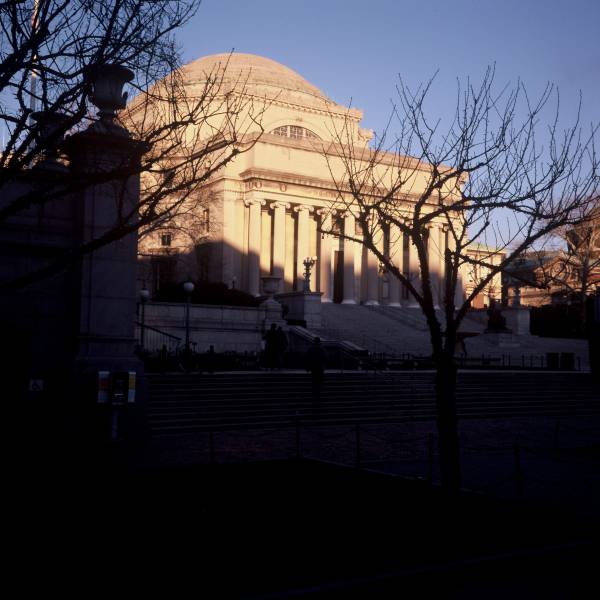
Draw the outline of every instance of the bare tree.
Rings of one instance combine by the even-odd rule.
[[[99,128],[107,124],[88,113],[88,99],[93,96],[96,73],[107,65],[117,65],[131,69],[134,99],[120,114],[117,129],[123,124],[138,143],[138,152],[101,173],[76,178],[67,170],[57,169],[46,183],[38,181],[35,187],[20,193],[4,193],[0,205],[0,225],[13,222],[30,211],[50,203],[64,201],[89,186],[140,175],[142,201],[132,209],[124,202],[113,226],[99,237],[63,253],[47,264],[14,280],[0,283],[1,291],[14,290],[40,278],[60,271],[83,255],[141,228],[147,230],[165,223],[179,214],[194,211],[201,198],[200,187],[238,154],[249,149],[261,134],[260,121],[265,105],[245,95],[245,81],[226,78],[227,60],[206,74],[200,88],[191,93],[186,85],[173,32],[195,14],[200,0],[153,2],[126,0],[105,0],[98,2],[83,0],[36,0],[1,4],[0,71],[0,125],[4,133],[5,144],[0,159],[0,187],[5,189],[28,174],[33,166],[49,157],[60,163],[64,135],[82,130],[95,123]]]
[[[386,131],[369,147],[360,144],[351,118],[340,127],[332,126],[335,144],[323,151],[338,193],[330,208],[347,211],[354,216],[357,227],[340,235],[362,245],[377,257],[382,268],[398,279],[424,313],[428,325],[436,374],[436,395],[442,484],[450,491],[460,488],[459,444],[457,419],[455,350],[459,327],[475,297],[487,288],[495,277],[536,241],[587,216],[598,189],[598,162],[594,148],[595,127],[585,135],[580,129],[577,114],[573,126],[560,130],[557,110],[552,111],[554,88],[548,87],[537,101],[531,102],[522,84],[495,92],[493,68],[489,68],[478,87],[468,81],[464,88],[459,83],[454,116],[447,129],[427,117],[425,107],[432,80],[414,91],[401,80],[398,86],[398,101]],[[417,260],[413,266],[401,263],[393,249],[403,245],[398,240],[406,238]],[[460,281],[470,272],[474,283],[463,297]],[[400,132],[390,140],[391,123],[397,124]],[[550,110],[550,122],[540,134],[541,124]],[[476,243],[487,250],[481,253],[471,251]]]
[[[585,305],[587,297],[595,291],[600,282],[600,209],[597,205],[600,201],[597,197],[594,202],[596,208],[589,213],[588,218],[582,218],[578,224],[561,228],[557,230],[554,237],[563,244],[563,248],[556,252],[552,260],[544,260],[545,256],[543,251],[538,252],[539,277],[540,283],[553,294],[559,294],[566,299],[577,302],[581,309],[581,326],[585,326],[586,314]]]

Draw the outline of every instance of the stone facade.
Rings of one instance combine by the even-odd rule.
[[[226,78],[231,85],[241,77],[246,83],[245,92],[269,104],[260,124],[264,132],[249,151],[241,154],[210,181],[202,192],[207,200],[200,219],[200,234],[190,236],[183,221],[144,235],[139,243],[143,263],[138,277],[152,283],[155,290],[165,278],[180,282],[186,277],[222,282],[256,296],[261,294],[260,278],[266,275],[281,276],[280,293],[301,291],[303,283],[303,261],[308,257],[317,257],[312,279],[314,291],[320,293],[322,302],[415,307],[414,303],[396,279],[381,271],[377,258],[360,244],[323,232],[339,230],[360,237],[356,229],[355,214],[348,198],[339,199],[334,181],[343,174],[334,132],[346,128],[355,154],[368,156],[372,131],[361,128],[362,111],[337,104],[291,69],[266,58],[245,54],[208,56],[190,63],[184,69],[190,94],[199,93],[208,73],[227,62]],[[381,224],[380,246],[387,255],[393,257],[404,272],[418,280],[418,264],[413,247],[400,232]],[[429,258],[439,304],[444,266],[443,258],[448,239],[444,222],[432,222],[429,237]],[[412,196],[404,198],[408,209],[425,185],[429,166],[415,161],[410,165],[413,179]],[[391,154],[381,165],[381,178],[390,177],[395,164]]]

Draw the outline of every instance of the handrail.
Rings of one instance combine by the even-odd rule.
[[[153,331],[176,341],[180,342],[183,338],[169,333],[149,325],[136,321],[135,324],[140,327],[144,327],[144,329]]]
[[[155,327],[136,321],[135,323],[136,329],[136,337],[139,343],[142,344],[142,331],[144,334],[144,343],[143,341],[144,350],[149,352],[160,350],[163,346],[167,346],[170,352],[177,351],[182,345],[182,338],[173,334],[161,330]]]

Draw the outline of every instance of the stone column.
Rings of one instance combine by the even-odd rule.
[[[409,274],[409,279],[414,288],[420,293],[421,291],[421,283],[419,259],[416,247],[409,235],[408,252]],[[409,292],[407,307],[412,308],[421,308],[415,299],[413,295]]]
[[[319,261],[320,285],[319,291],[322,293],[321,302],[332,302],[332,266],[331,262],[332,244],[331,234],[321,233],[321,241]],[[332,226],[332,217],[336,210],[323,209],[319,209],[318,213],[322,219],[321,230],[330,231]]]
[[[367,296],[365,304],[368,305],[379,305],[379,261],[376,255],[372,251],[367,251]],[[372,234],[374,245],[379,249],[381,249],[382,239],[382,232],[378,225],[371,220],[370,227]]]
[[[281,278],[279,284],[278,292],[284,292],[284,286],[285,250],[285,220],[286,210],[290,205],[283,202],[275,202],[270,205],[274,212],[273,243],[273,262],[272,275]]]
[[[245,200],[245,204],[249,207],[248,250],[248,292],[257,297],[260,293],[260,260],[261,238],[261,208],[265,203],[264,201],[255,199]]]
[[[241,244],[239,238],[236,239],[235,197],[230,193],[225,191],[223,195],[223,204],[222,251],[222,280],[229,286],[233,286],[234,276],[236,280],[239,275],[236,271],[235,253],[241,253]]]
[[[432,224],[427,226],[428,232],[428,252],[427,252],[433,302],[435,309],[439,309],[440,269],[440,259],[438,243],[439,237],[437,225]]]
[[[309,256],[309,214],[314,209],[306,205],[299,205],[293,208],[298,214],[297,241],[296,283],[296,290],[300,292],[303,288],[304,279],[303,275],[304,269],[303,261]]]
[[[439,277],[439,301],[442,308],[445,304],[446,280],[446,267],[445,260],[446,248],[447,228],[446,224],[439,227],[439,249],[440,257],[439,268],[440,272]]]
[[[343,299],[342,304],[356,304],[355,298],[354,263],[355,242],[344,238],[344,272]],[[355,236],[355,220],[354,216],[350,211],[346,211],[343,215],[344,219],[344,234]]]
[[[463,269],[459,269],[457,277],[454,300],[455,306],[458,308],[463,305],[464,299]],[[456,251],[456,241],[451,230],[448,233],[448,248],[452,254],[452,260],[454,260],[454,254]]]
[[[402,232],[397,225],[391,223],[389,235],[389,246],[390,260],[398,269],[402,274],[403,270],[403,236]],[[401,306],[401,284],[399,279],[390,272],[389,275],[389,306],[397,307]]]

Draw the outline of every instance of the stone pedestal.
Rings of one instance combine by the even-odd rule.
[[[321,324],[321,293],[317,292],[304,293],[302,292],[290,292],[292,293],[277,294],[275,297],[281,304],[287,308],[286,320],[290,321],[305,321],[307,329],[314,328],[320,328]]]
[[[530,335],[530,313],[528,308],[520,307],[509,307],[502,309],[502,314],[505,318],[507,327],[511,329],[514,334],[521,335]]]
[[[285,321],[282,316],[282,305],[271,297],[260,304],[259,308],[264,311],[264,330],[268,330],[274,322],[276,325],[285,326]]]

